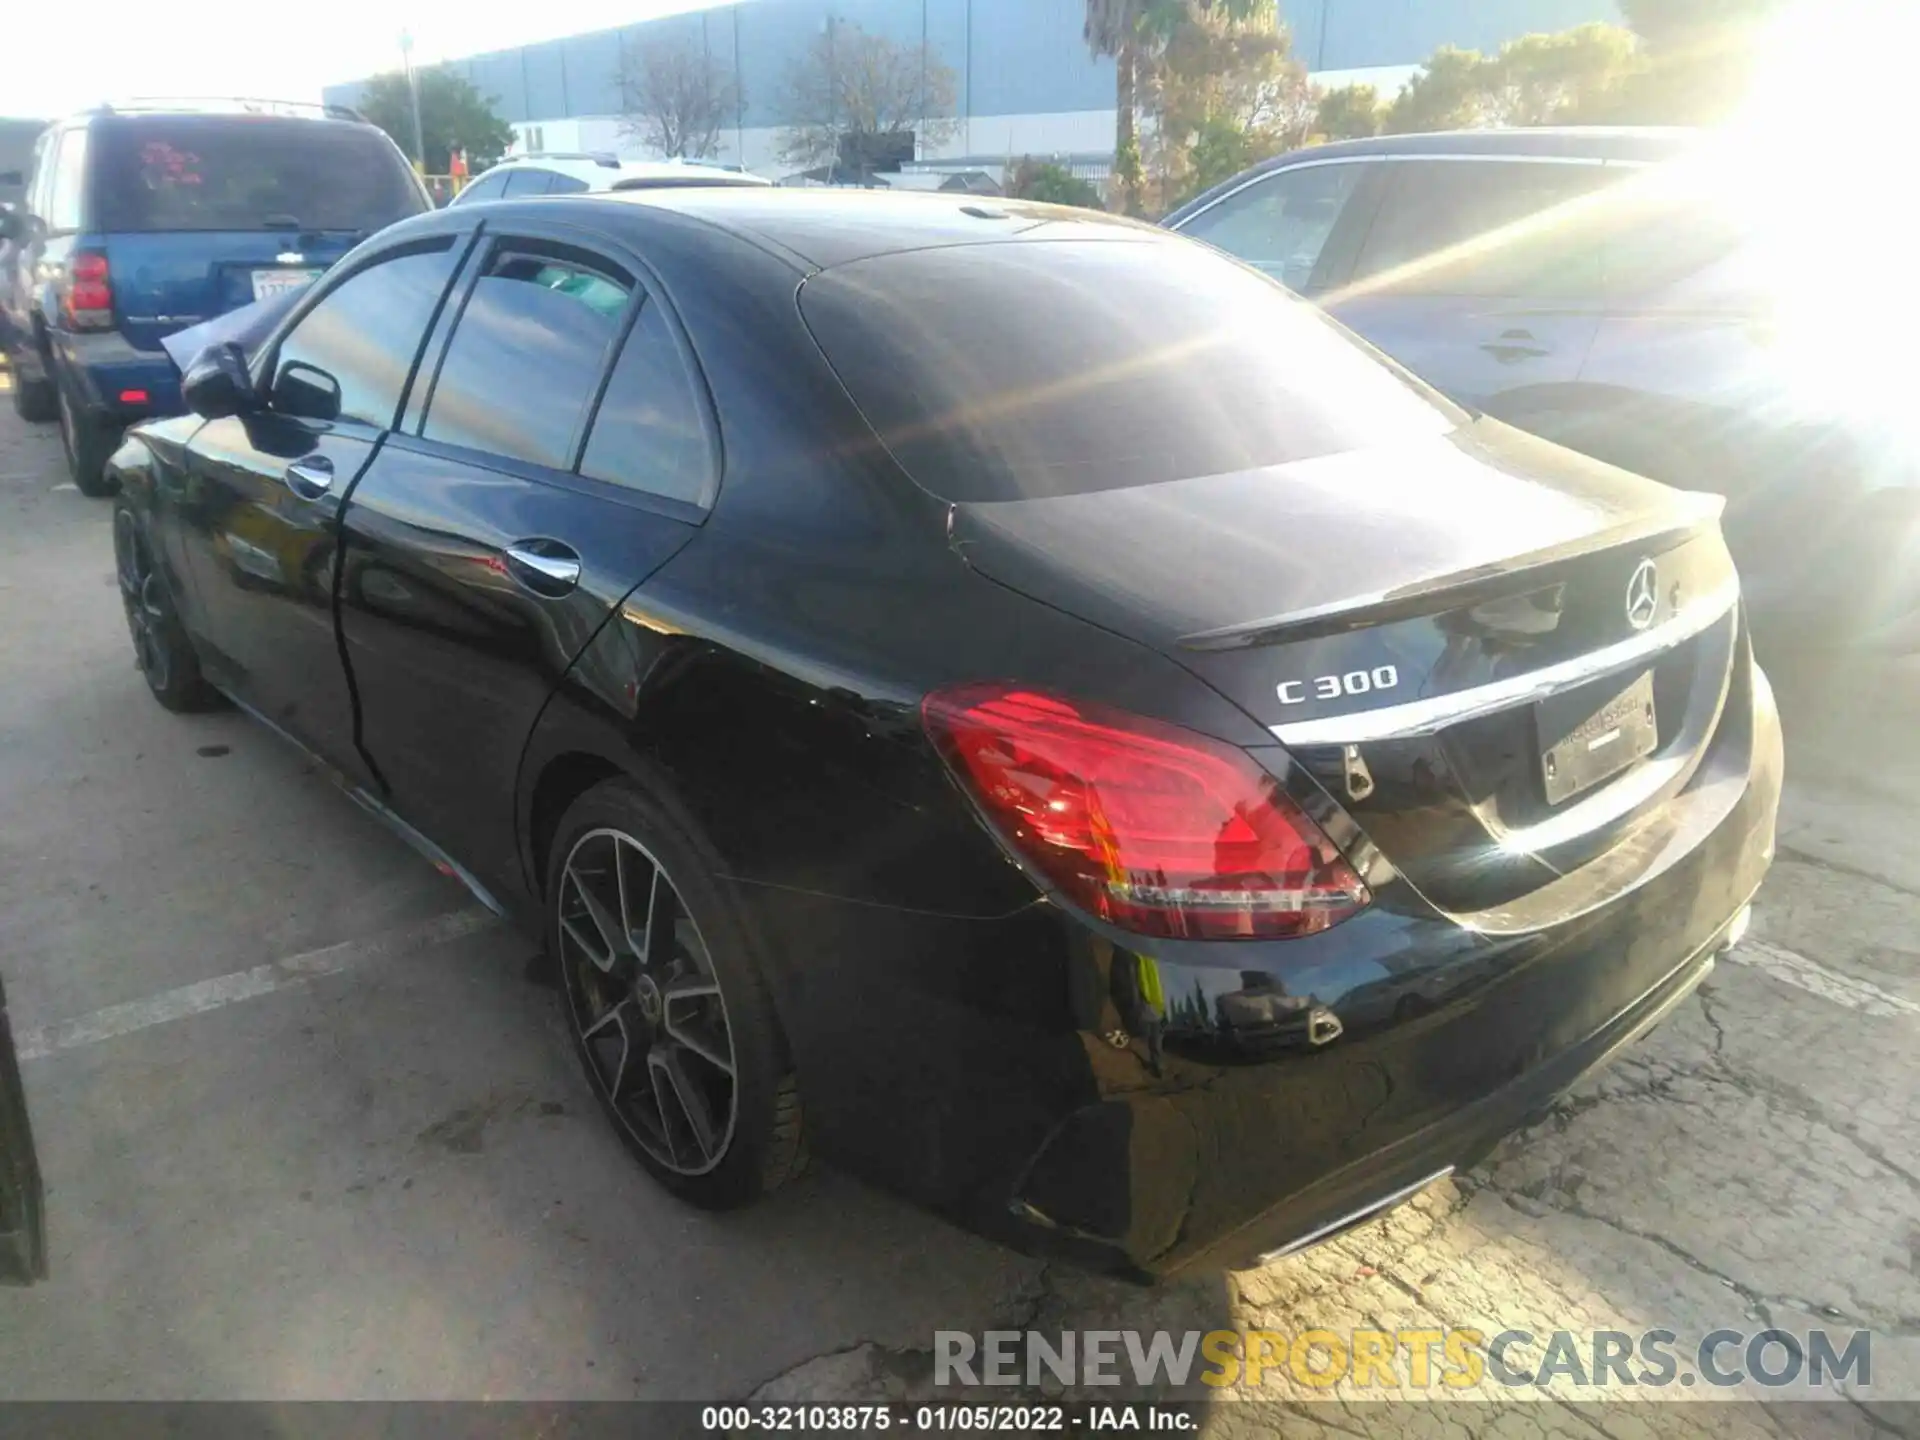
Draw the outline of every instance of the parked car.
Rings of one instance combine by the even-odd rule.
[[[1839,305],[1826,265],[1781,264],[1764,231],[1790,204],[1769,179],[1765,205],[1744,210],[1730,200],[1708,138],[1685,130],[1574,128],[1389,136],[1294,151],[1244,172],[1167,217],[1168,227],[1238,255],[1305,295],[1461,403],[1663,482],[1727,496],[1726,530],[1762,634],[1814,635],[1826,646],[1854,639],[1904,651],[1920,647],[1920,454],[1909,427],[1821,391],[1835,368],[1858,365],[1858,351],[1812,359],[1776,321],[1792,288],[1825,287],[1815,304]],[[1910,280],[1888,275],[1880,301]]]
[[[28,420],[58,419],[72,480],[85,494],[107,493],[103,466],[128,422],[180,412],[179,374],[160,347],[163,336],[280,290],[304,285],[370,233],[430,208],[420,181],[390,139],[350,111],[233,101],[144,107],[100,108],[56,122],[38,140],[24,213],[0,217],[5,266],[0,273],[0,343],[13,370],[13,405]]]
[[[453,198],[452,205],[508,198],[692,186],[765,186],[771,182],[735,167],[681,160],[657,162],[623,161],[609,152],[535,152],[509,157],[486,171]]]
[[[137,425],[112,462],[119,585],[148,686],[176,711],[228,696],[293,737],[420,847],[545,939],[588,1081],[640,1164],[700,1205],[742,1204],[794,1175],[808,1147],[1000,1238],[1139,1274],[1240,1261],[1324,1236],[1463,1164],[1677,1004],[1739,932],[1772,853],[1781,739],[1710,497],[1680,494],[1453,407],[1266,278],[1198,244],[1089,211],[931,196],[702,187],[452,208],[389,229],[316,284],[251,358],[216,346],[186,376],[193,416]]]

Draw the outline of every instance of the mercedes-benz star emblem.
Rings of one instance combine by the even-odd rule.
[[[1626,589],[1626,616],[1634,631],[1645,630],[1653,622],[1658,604],[1658,578],[1656,566],[1651,559],[1642,559],[1634,571]]]

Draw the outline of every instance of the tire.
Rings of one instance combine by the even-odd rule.
[[[57,401],[52,383],[45,379],[30,381],[20,380],[17,369],[13,372],[12,389],[12,404],[17,417],[29,422],[43,423],[57,418]]]
[[[751,1203],[800,1175],[807,1163],[799,1092],[749,929],[717,876],[712,854],[689,821],[637,784],[623,778],[605,781],[579,798],[563,816],[548,858],[544,936],[559,973],[561,1008],[590,1088],[630,1153],[671,1193],[699,1207],[722,1211]]]
[[[118,434],[115,430],[87,417],[73,403],[65,387],[55,384],[58,418],[63,446],[71,479],[81,494],[99,499],[114,494],[118,488],[117,481],[106,474],[106,464],[118,444]]]
[[[156,700],[165,708],[180,714],[216,708],[221,702],[220,694],[203,678],[197,655],[177,616],[162,575],[154,567],[147,538],[135,512],[124,502],[113,507],[116,574],[135,652],[135,661]]]

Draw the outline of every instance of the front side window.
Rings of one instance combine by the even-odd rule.
[[[411,366],[454,266],[451,238],[376,262],[354,273],[329,292],[298,323],[281,344],[275,362],[276,392],[292,366],[311,383],[312,370],[330,378],[339,390],[339,417],[386,429],[391,427]]]
[[[712,473],[712,458],[694,380],[657,303],[647,302],[622,348],[593,423],[580,467],[583,475],[692,504],[705,502]]]
[[[1309,165],[1284,171],[1256,182],[1218,202],[1180,227],[1181,233],[1205,241],[1256,266],[1296,291],[1308,291],[1319,259],[1365,167],[1359,163]]]
[[[422,434],[427,438],[551,468],[570,468],[572,443],[599,381],[635,282],[611,263],[508,243],[495,251],[459,317],[433,390]]]
[[[1597,165],[1474,160],[1470,161],[1399,161],[1389,164],[1386,194],[1359,255],[1354,276],[1404,292],[1526,298],[1589,298],[1601,295],[1603,270],[1601,229],[1604,207],[1588,199],[1622,174]]]

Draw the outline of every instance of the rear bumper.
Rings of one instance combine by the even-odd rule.
[[[1705,946],[1682,962],[1658,984],[1581,1043],[1554,1056],[1505,1087],[1401,1141],[1329,1175],[1260,1215],[1247,1225],[1177,1260],[1177,1268],[1241,1268],[1275,1252],[1289,1252],[1332,1237],[1389,1209],[1450,1172],[1467,1169],[1580,1081],[1653,1029],[1706,978],[1744,911],[1735,913]]]
[[[1286,942],[1170,943],[1140,954],[1045,904],[1001,920],[953,920],[750,886],[744,898],[775,958],[773,985],[820,1151],[853,1169],[1017,1246],[1135,1275],[1241,1263],[1309,1236],[1448,1167],[1464,1167],[1669,1011],[1703,976],[1770,865],[1782,770],[1779,722],[1766,681],[1744,659],[1740,697],[1686,795],[1543,903],[1464,923],[1412,897],[1381,892],[1373,909],[1321,935]]]
[[[140,419],[184,413],[179,374],[172,361],[162,352],[143,351],[132,346],[117,332],[81,333],[60,330],[52,335],[51,343],[60,379],[69,387],[69,393],[87,420],[122,428]]]

